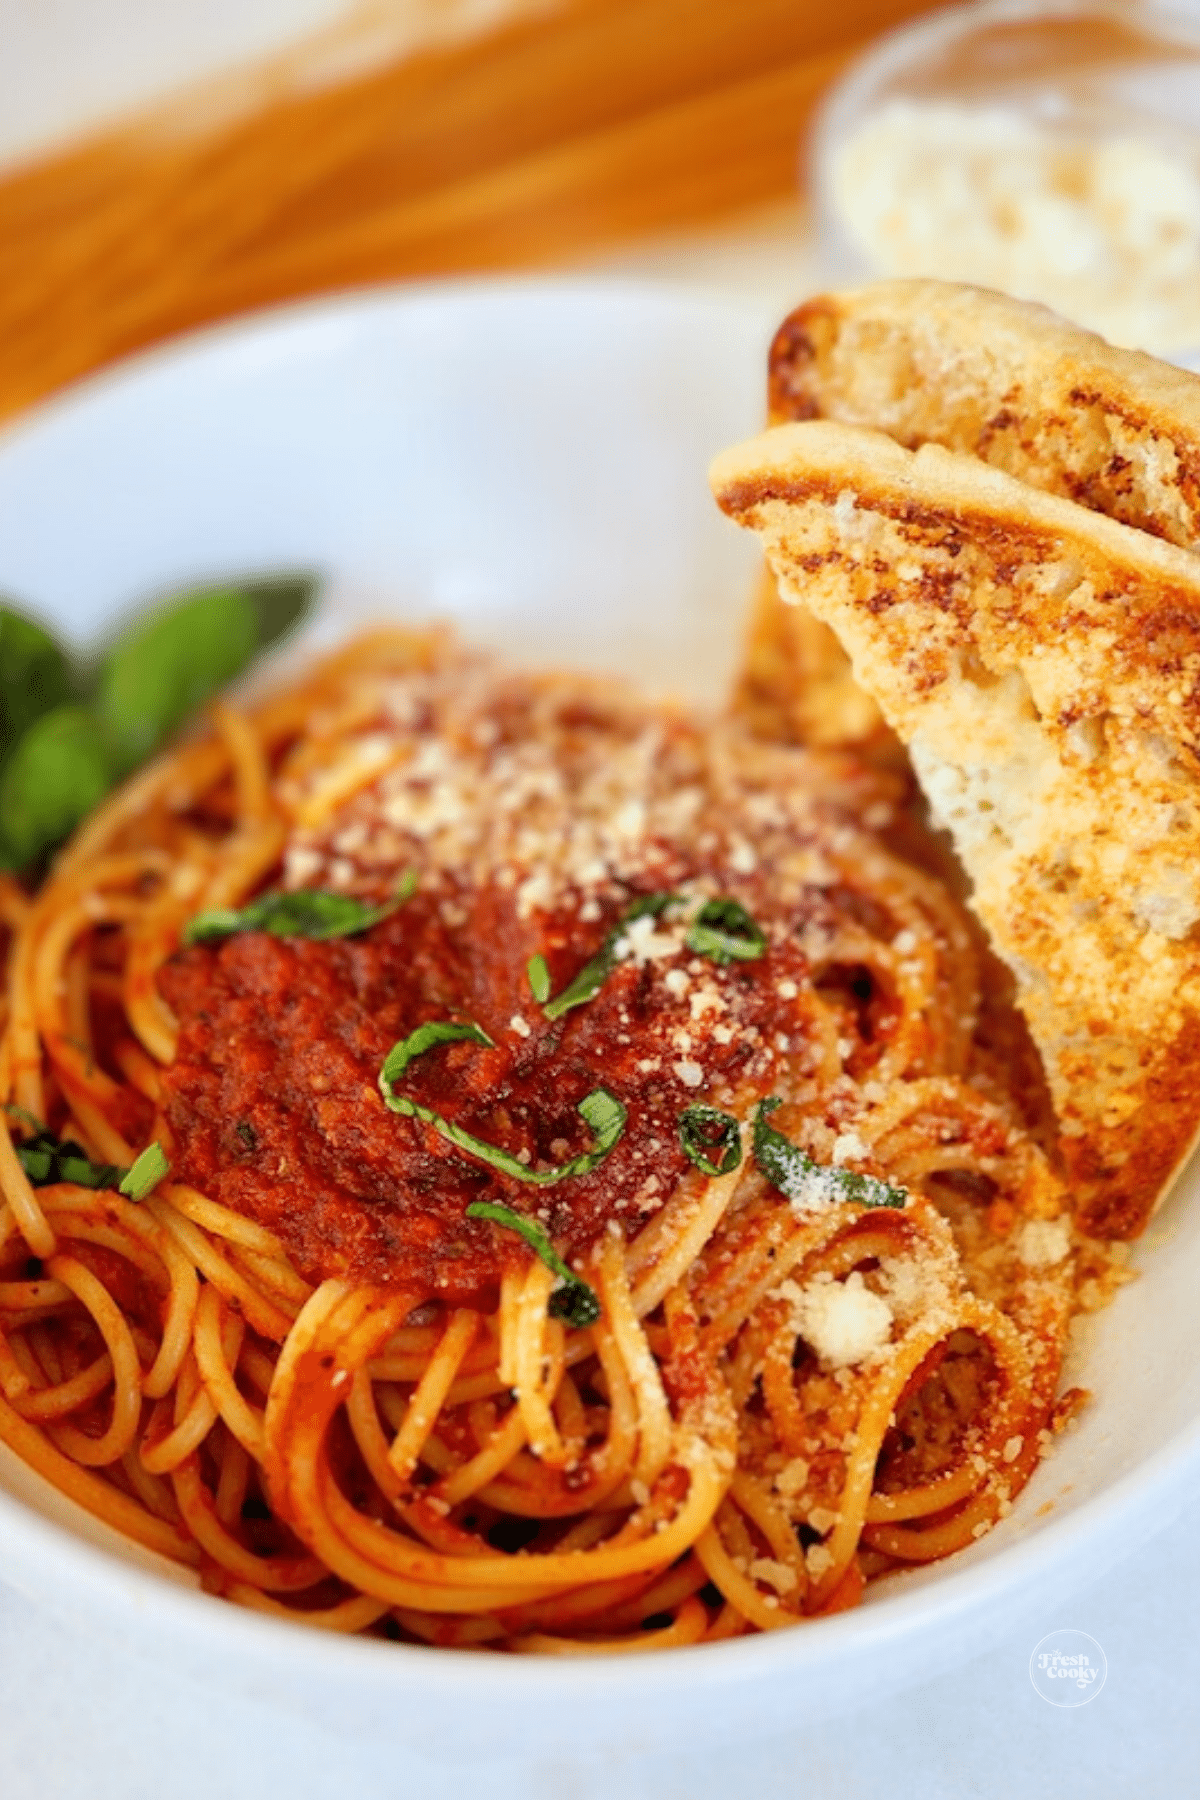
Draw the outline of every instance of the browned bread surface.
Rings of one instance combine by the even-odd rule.
[[[1045,1064],[1083,1227],[1102,1235],[1135,1236],[1193,1145],[1200,1112],[1200,558],[935,445],[912,454],[881,433],[823,422],[782,425],[716,459],[711,482],[722,508],[758,533],[785,601],[802,601],[839,634],[859,680],[905,743],[936,816],[950,828],[974,889],[973,906],[1017,980],[1019,1000]]]
[[[1121,350],[1039,305],[983,289],[938,281],[896,281],[812,299],[791,313],[776,333],[769,358],[770,422],[820,418],[879,429],[910,449],[931,442],[974,455],[1024,481],[1184,547],[1200,547],[1200,378],[1136,351]]]
[[[811,299],[792,312],[777,331],[769,357],[769,422],[822,418],[879,429],[913,450],[928,441],[968,453],[1029,483],[1188,548],[1200,548],[1200,377],[1110,344],[1042,307],[983,289],[941,281],[892,281]],[[805,699],[793,702],[793,732],[801,741],[860,745],[875,752],[880,740],[878,717],[852,704],[849,671],[833,640],[805,611],[763,601],[757,612],[743,694],[748,694],[755,664],[773,657],[778,676],[773,689],[760,673],[757,694],[780,714],[800,687]]]

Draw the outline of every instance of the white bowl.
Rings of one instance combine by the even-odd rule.
[[[154,353],[73,391],[0,435],[0,591],[40,609],[65,632],[86,641],[136,598],[197,577],[311,562],[330,571],[336,598],[315,630],[328,638],[368,612],[445,617],[521,660],[623,669],[655,685],[715,699],[736,663],[755,554],[710,502],[704,472],[712,453],[760,424],[771,319],[750,308],[660,289],[565,281],[418,288],[288,309]],[[926,1679],[1061,1601],[1174,1517],[1200,1483],[1200,1206],[1192,1174],[1169,1201],[1138,1256],[1145,1275],[1089,1326],[1072,1377],[1095,1389],[1095,1401],[1038,1472],[1009,1518],[962,1556],[875,1586],[859,1611],[767,1637],[653,1655],[565,1662],[472,1655],[341,1639],[264,1619],[203,1595],[62,1500],[7,1453],[0,1453],[0,1576],[82,1628],[102,1632],[219,1688],[269,1699],[331,1729],[367,1734],[417,1752],[468,1758],[670,1749],[782,1731]]]

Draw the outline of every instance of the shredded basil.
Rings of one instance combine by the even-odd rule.
[[[602,1306],[594,1289],[571,1270],[554,1249],[548,1235],[540,1225],[503,1204],[487,1202],[473,1202],[466,1209],[466,1217],[489,1220],[515,1232],[525,1240],[549,1269],[558,1276],[562,1285],[551,1292],[547,1310],[553,1316],[562,1318],[573,1327],[582,1328],[594,1324],[602,1315]]]
[[[37,1187],[65,1183],[92,1189],[114,1188],[134,1199],[142,1199],[168,1171],[169,1166],[159,1144],[155,1142],[137,1158],[130,1169],[92,1161],[82,1147],[72,1140],[61,1140],[22,1109],[10,1106],[7,1111],[33,1132],[32,1136],[14,1143],[13,1148],[20,1164],[31,1184]]]
[[[753,1150],[756,1163],[768,1180],[791,1201],[802,1206],[818,1206],[833,1202],[845,1202],[867,1207],[904,1208],[908,1198],[907,1190],[867,1175],[836,1166],[822,1166],[767,1123],[767,1116],[782,1103],[778,1097],[770,1097],[760,1102],[754,1118]]]
[[[741,1129],[736,1118],[714,1107],[703,1104],[692,1104],[679,1115],[678,1124],[680,1144],[688,1158],[704,1173],[713,1177],[729,1174],[742,1162]]]
[[[169,1172],[170,1165],[159,1143],[155,1140],[138,1156],[119,1184],[119,1191],[131,1199],[138,1201],[144,1199]]]
[[[535,1001],[539,1004],[545,1003],[550,997],[551,985],[548,967],[544,956],[537,954],[529,959],[527,966],[527,976],[531,992]]]
[[[394,1045],[384,1063],[378,1080],[385,1099],[394,1110],[402,1110],[393,1105],[389,1089],[404,1073],[412,1060],[440,1044],[461,1041],[472,1041],[485,1047],[494,1047],[494,1041],[474,1022],[431,1021],[418,1028],[405,1039]]]
[[[683,943],[695,954],[704,955],[722,967],[736,960],[755,960],[765,953],[767,938],[757,923],[739,902],[731,898],[720,898],[705,902],[687,930]],[[605,937],[598,951],[562,993],[543,1007],[544,1015],[553,1022],[574,1007],[588,1003],[597,995],[617,965],[617,947],[629,924],[641,916],[659,917],[670,905],[683,903],[682,895],[666,892],[639,897],[623,913]]]
[[[52,1185],[61,1182],[96,1189],[117,1186],[126,1171],[117,1166],[92,1162],[82,1147],[72,1140],[58,1140],[50,1131],[39,1131],[35,1137],[13,1144],[16,1156],[31,1184],[35,1186]]]
[[[721,967],[733,961],[757,960],[765,953],[767,940],[760,926],[737,900],[727,897],[710,900],[701,909],[688,929],[685,940],[686,946],[695,953],[707,956]]]
[[[215,908],[194,916],[183,929],[182,942],[186,945],[215,940],[243,932],[263,932],[282,937],[298,936],[317,942],[356,934],[368,929],[394,913],[414,892],[418,881],[415,871],[408,870],[390,901],[373,907],[352,896],[312,888],[265,894],[242,909]]]
[[[631,903],[605,937],[597,953],[579,972],[564,991],[542,1008],[546,1017],[553,1022],[574,1007],[585,1004],[595,997],[617,965],[616,946],[632,920],[645,916],[657,917],[680,896],[668,892],[643,896]]]
[[[580,1153],[554,1169],[532,1170],[510,1153],[479,1138],[414,1099],[394,1092],[394,1086],[413,1059],[441,1043],[468,1040],[490,1047],[493,1042],[475,1022],[429,1022],[392,1047],[379,1074],[379,1088],[389,1109],[432,1125],[443,1136],[464,1151],[517,1180],[542,1187],[591,1172],[604,1159],[623,1134],[628,1111],[607,1089],[597,1088],[583,1098],[577,1109],[596,1137],[592,1150]]]

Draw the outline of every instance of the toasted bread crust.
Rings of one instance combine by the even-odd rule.
[[[910,449],[933,442],[974,456],[1026,482],[1185,548],[1200,548],[1200,378],[1138,352],[1119,349],[1041,306],[980,288],[933,281],[894,281],[811,300],[788,316],[776,334],[769,357],[770,422],[823,418],[876,428]]]
[[[906,280],[811,299],[791,313],[776,333],[769,357],[769,422],[822,418],[879,429],[912,450],[928,442],[973,455],[1028,483],[1186,548],[1200,549],[1200,378],[1136,352],[1120,350],[1044,308],[983,289],[944,282]],[[794,726],[799,740],[860,746],[875,755],[882,740],[878,718],[851,703],[848,670],[833,644],[803,611],[762,602],[757,611],[750,661],[771,644],[780,677],[773,692],[759,679],[759,699],[780,711],[787,706],[784,672],[806,692]]]
[[[905,743],[936,814],[950,827],[974,887],[973,906],[1017,979],[1019,1000],[1045,1064],[1060,1128],[1063,1157],[1085,1229],[1108,1236],[1136,1236],[1192,1145],[1200,1119],[1200,558],[1058,497],[1035,490],[969,456],[929,446],[913,455],[882,434],[818,421],[781,426],[717,459],[711,481],[722,508],[758,532],[785,600],[802,600],[839,634],[860,680]]]

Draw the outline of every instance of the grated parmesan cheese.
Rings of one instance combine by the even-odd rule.
[[[787,1281],[778,1290],[793,1301],[793,1314],[798,1330],[826,1367],[835,1370],[860,1363],[889,1344],[894,1316],[886,1301],[866,1286],[860,1272],[854,1271],[840,1283],[827,1273],[819,1274],[802,1289]]]
[[[1051,1267],[1062,1261],[1069,1253],[1071,1245],[1070,1226],[1066,1217],[1052,1220],[1031,1219],[1024,1227],[1018,1241],[1018,1256],[1027,1267],[1036,1268]]]

